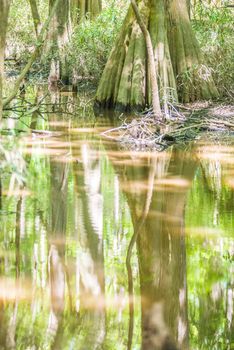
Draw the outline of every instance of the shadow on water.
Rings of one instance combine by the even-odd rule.
[[[89,102],[90,98],[55,92],[45,96],[39,91],[33,99],[44,102],[42,112],[34,111],[11,123],[5,120],[12,129],[22,128],[22,122],[30,126],[32,132],[2,136],[1,141],[0,224],[0,349],[142,349],[146,350],[169,349],[232,349],[233,343],[234,267],[233,208],[234,139],[230,138],[227,143],[214,146],[213,138],[198,141],[183,148],[175,147],[160,153],[135,152],[127,150],[101,136],[101,132],[111,126],[111,118],[97,118],[92,115]],[[25,95],[24,101],[32,97]]]

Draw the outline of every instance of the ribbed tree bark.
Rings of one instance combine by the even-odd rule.
[[[193,101],[200,98],[205,99],[216,97],[218,93],[209,70],[203,63],[203,59],[197,42],[193,34],[189,18],[186,4],[186,0],[138,0],[137,4],[142,18],[150,34],[153,45],[155,62],[155,67],[158,80],[159,92],[161,99],[161,105],[166,107],[168,98],[171,102],[179,100],[183,102]],[[130,7],[124,22],[119,36],[115,44],[105,68],[99,85],[96,97],[97,104],[103,107],[120,107],[125,110],[135,108],[141,109],[152,104],[150,77],[149,75],[145,41],[135,16],[131,7]]]
[[[5,47],[6,39],[7,27],[8,17],[10,5],[10,0],[0,0],[0,121],[2,117],[3,101],[3,95],[2,97],[3,89],[3,83],[4,65],[4,61]]]

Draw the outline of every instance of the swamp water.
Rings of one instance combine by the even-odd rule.
[[[32,112],[21,115],[11,112],[11,118],[4,121],[6,135],[1,137],[0,256],[0,349],[62,349],[103,350],[139,349],[150,350],[175,348],[197,350],[234,350],[234,137],[229,137],[221,142],[207,135],[183,147],[173,147],[163,152],[133,152],[122,148],[116,143],[101,136],[101,132],[111,127],[109,120],[92,116],[87,109],[88,101],[78,101],[82,107],[75,117],[69,109],[71,97],[65,95],[44,107],[44,113]],[[130,266],[126,267],[126,259],[129,246],[135,239]],[[28,132],[26,125],[30,125],[35,132]]]

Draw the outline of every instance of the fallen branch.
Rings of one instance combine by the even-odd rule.
[[[177,117],[173,122],[169,121],[159,133],[156,128],[155,120],[152,116],[150,110],[147,114],[143,114],[129,122],[125,120],[120,126],[104,131],[102,135],[116,141],[121,142],[124,146],[135,150],[150,149],[161,151],[170,146],[176,143],[183,143],[193,139],[202,131],[221,131],[234,132],[234,112],[232,116],[216,116],[212,115],[212,105],[211,110],[207,109],[205,114],[203,109],[202,111],[194,111],[193,108],[188,118],[187,118],[179,112],[178,113],[174,112]],[[182,125],[182,120],[184,121]]]

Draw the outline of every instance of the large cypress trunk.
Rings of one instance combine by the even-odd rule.
[[[3,99],[2,93],[3,91],[3,83],[4,63],[5,45],[6,39],[7,25],[9,9],[10,5],[10,0],[0,0],[0,121],[2,117]]]
[[[192,101],[199,98],[208,99],[218,95],[210,73],[208,69],[202,62],[202,56],[197,42],[192,32],[185,0],[170,0],[169,2],[165,0],[138,0],[138,5],[139,11],[149,31],[153,45],[155,57],[155,67],[158,79],[159,92],[161,99],[161,104],[166,106],[168,99],[172,102],[179,99],[183,102]],[[110,55],[109,59],[105,68],[97,91],[96,100],[99,105],[103,107],[120,107],[125,110],[134,108],[141,109],[148,105],[151,105],[151,90],[150,77],[148,71],[148,63],[144,38],[134,15],[132,8],[130,7],[122,27],[121,32]]]

